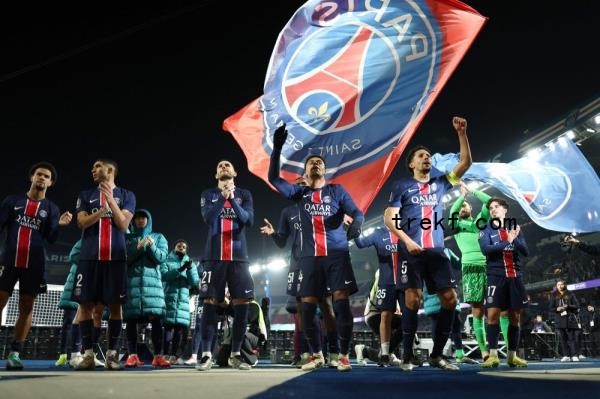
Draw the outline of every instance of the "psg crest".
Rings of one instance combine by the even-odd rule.
[[[436,19],[431,14],[426,2],[414,1],[396,1],[374,5],[368,1],[340,1],[315,2],[297,12],[280,34],[271,59],[260,106],[264,116],[265,132],[262,143],[268,154],[272,149],[272,135],[278,124],[285,121],[289,132],[287,145],[283,149],[282,168],[295,173],[302,173],[306,156],[315,153],[327,158],[328,164],[337,166],[327,171],[331,174],[343,173],[366,164],[388,153],[403,135],[405,128],[415,120],[437,81],[441,41]]]

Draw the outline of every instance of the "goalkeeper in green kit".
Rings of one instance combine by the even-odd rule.
[[[480,191],[470,191],[464,182],[461,182],[461,194],[450,209],[450,227],[456,231],[454,236],[461,253],[461,265],[464,301],[472,306],[473,323],[472,327],[484,361],[485,361],[489,354],[486,342],[483,318],[484,312],[485,291],[487,286],[486,267],[486,257],[482,254],[479,243],[479,232],[487,226],[490,216],[487,203],[491,197]],[[473,219],[471,205],[465,200],[470,192],[482,205],[481,211]],[[509,319],[506,312],[502,312],[500,319],[501,330],[506,342],[508,332]],[[459,221],[455,223],[457,215]]]

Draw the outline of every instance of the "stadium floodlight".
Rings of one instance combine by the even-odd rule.
[[[595,130],[591,128],[586,128],[586,131],[589,133],[595,133]]]
[[[261,265],[257,264],[253,264],[249,266],[249,271],[251,275],[258,273],[261,269]]]
[[[285,260],[281,258],[275,258],[270,261],[266,266],[267,269],[270,270],[276,271],[287,267],[287,264]]]
[[[594,118],[595,123],[598,125],[600,125],[600,114],[597,114]]]
[[[569,131],[565,132],[566,135],[569,139],[573,140],[574,139],[576,135],[574,131],[572,130],[567,130]]]

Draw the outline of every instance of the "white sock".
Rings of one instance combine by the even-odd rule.
[[[240,353],[242,352],[231,352],[231,353],[230,357],[234,357],[242,354]]]
[[[132,353],[128,356],[136,356],[137,358],[137,354],[136,353]]]
[[[507,354],[507,358],[510,359],[511,359],[516,355],[516,351],[513,351],[509,350]]]
[[[382,355],[389,355],[389,348],[390,344],[389,342],[385,342],[381,344],[381,347]]]
[[[79,352],[71,352],[71,359],[81,357],[81,353]]]
[[[210,352],[202,352],[202,357],[206,357],[204,356],[211,358],[212,358],[212,353]]]
[[[88,356],[92,356],[93,358],[94,354],[94,353],[92,349],[86,349],[84,355]]]
[[[490,356],[498,357],[497,349],[490,349]]]

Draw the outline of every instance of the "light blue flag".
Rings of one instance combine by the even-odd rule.
[[[509,163],[473,163],[462,178],[466,180],[478,180],[495,187],[508,197],[518,202],[532,220],[541,227],[549,230],[574,233],[580,233],[600,231],[600,179],[585,157],[573,142],[562,136],[559,141],[532,156],[518,159]],[[449,173],[459,160],[458,154],[435,154],[432,158],[433,167],[445,173]]]

